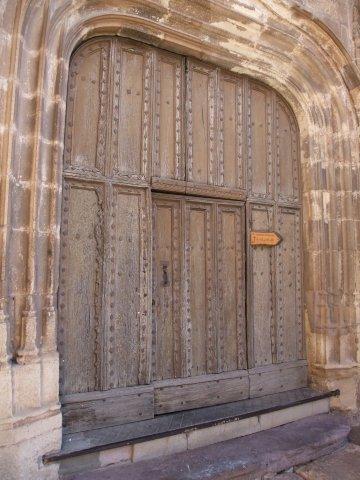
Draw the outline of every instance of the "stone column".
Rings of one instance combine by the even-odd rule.
[[[42,211],[45,199],[41,196],[44,170],[41,162],[43,158],[49,163],[49,158],[45,158],[41,149],[47,142],[42,131],[44,119],[43,86],[46,52],[44,47],[48,21],[49,0],[30,0],[26,2],[19,1],[14,22],[18,21],[18,28],[11,45],[14,70],[14,90],[10,98],[13,103],[12,112],[7,121],[13,126],[13,134],[8,155],[10,167],[8,197],[9,208],[7,261],[9,280],[7,288],[11,301],[10,318],[12,355],[15,360],[11,363],[12,393],[11,414],[2,428],[0,424],[0,459],[6,459],[6,463],[0,465],[0,477],[12,479],[33,479],[54,480],[58,478],[58,465],[42,465],[42,456],[49,451],[59,449],[61,444],[61,417],[59,408],[57,376],[58,366],[55,346],[54,303],[46,303],[46,288],[47,238],[45,232],[49,229],[47,213]],[[51,396],[48,391],[49,385],[43,379],[48,362],[42,361],[42,323],[44,316],[47,320],[45,330],[48,334],[44,343],[44,355],[52,355],[54,359],[51,368],[56,385],[52,384]],[[13,0],[6,1],[9,7],[17,3]],[[9,331],[2,328],[0,316],[0,332]],[[10,30],[16,30],[10,23]]]
[[[359,283],[355,276],[359,266],[359,213],[358,204],[360,169],[356,157],[359,151],[358,139],[352,138],[352,132],[358,131],[358,125],[353,122],[354,115],[347,115],[347,129],[338,140],[334,149],[334,136],[339,135],[340,127],[336,122],[346,114],[336,111],[335,98],[333,101],[334,117],[330,118],[332,126],[327,133],[325,129],[320,134],[326,137],[332,157],[331,163],[325,160],[329,152],[321,152],[325,159],[310,166],[311,176],[317,180],[315,185],[310,187],[307,200],[311,211],[307,227],[307,268],[310,273],[307,283],[313,288],[307,292],[310,373],[313,387],[323,389],[340,389],[341,396],[332,400],[333,406],[345,410],[354,411],[359,408],[359,312],[357,302]],[[326,169],[321,165],[326,163]]]
[[[1,394],[0,411],[0,425],[5,420],[11,417],[12,413],[12,390],[11,373],[10,356],[8,352],[8,344],[9,332],[8,317],[5,312],[5,302],[3,298],[0,302],[0,390]]]

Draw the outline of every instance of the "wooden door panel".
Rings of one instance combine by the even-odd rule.
[[[259,397],[300,388],[307,386],[307,371],[306,362],[302,361],[300,362],[292,362],[275,365],[270,365],[265,367],[255,368],[249,371],[250,398]]]
[[[230,75],[226,72],[222,71],[219,78],[220,90],[219,123],[220,123],[219,154],[219,185],[233,189],[245,189],[245,175],[243,149],[243,137],[244,133],[243,114],[243,79]]]
[[[67,395],[62,398],[63,407],[62,411],[64,426],[64,433],[72,433],[113,426],[154,418],[154,388],[151,386],[140,386],[129,388],[116,388],[101,392],[96,392]]]
[[[245,313],[245,277],[244,273],[245,267],[245,219],[244,206],[237,206],[230,204],[218,204],[217,223],[218,227],[217,248],[218,261],[217,265],[218,291],[218,312],[219,316],[218,329],[218,371],[223,372],[246,368],[247,362]]]
[[[156,55],[156,63],[155,120],[155,144],[154,167],[154,175],[159,178],[166,179],[185,180],[183,141],[184,101],[184,60],[182,57],[160,51]]]
[[[135,179],[145,179],[148,173],[149,155],[149,142],[151,123],[150,95],[152,80],[152,56],[148,47],[132,42],[115,42],[115,49],[116,58],[115,62],[112,133],[112,164],[111,175],[129,177]]]
[[[111,209],[111,218],[109,222],[110,262],[108,270],[109,282],[107,299],[109,315],[107,322],[107,382],[108,388],[122,387],[148,383],[150,372],[149,360],[150,336],[150,298],[149,283],[150,277],[147,266],[150,261],[150,238],[149,211],[147,190],[142,188],[121,186],[113,186]]]
[[[303,325],[301,311],[302,296],[301,287],[301,254],[300,231],[300,214],[298,210],[283,207],[279,207],[277,213],[277,229],[283,238],[282,243],[277,247],[276,278],[277,320],[277,361],[282,362],[287,361],[291,361],[303,358]]]
[[[192,182],[198,183],[213,184],[216,182],[216,176],[214,160],[216,145],[215,129],[216,93],[217,74],[216,69],[192,60],[188,60],[187,82],[186,86],[187,106],[187,179]]]
[[[72,62],[70,69],[69,87],[66,122],[66,145],[64,154],[65,168],[77,171],[103,172],[104,168],[105,144],[108,107],[109,91],[108,92],[109,71],[110,41],[101,41],[81,47],[77,53],[76,60]]]
[[[214,208],[212,204],[194,201],[186,203],[185,212],[185,270],[186,298],[185,303],[187,339],[187,357],[188,375],[192,376],[215,372],[217,368],[215,314],[213,305],[214,299],[214,274],[215,270],[214,257]]]
[[[69,181],[64,184],[61,236],[61,263],[59,297],[59,335],[58,340],[60,356],[60,388],[62,394],[91,391],[100,387],[101,383],[100,372],[101,368],[100,357],[102,326],[102,270],[101,266],[103,251],[103,238],[102,234],[104,226],[103,211],[104,191],[100,184]]]
[[[251,82],[249,87],[248,108],[248,121],[250,121],[250,125],[248,125],[248,175],[249,187],[251,195],[258,198],[273,198],[273,148],[272,143],[273,115],[273,95],[271,91],[258,84]]]
[[[171,381],[156,382],[154,385],[155,391],[155,414],[160,414],[202,407],[203,406],[218,405],[224,403],[237,401],[249,397],[249,379],[246,371],[238,371],[234,372],[199,376],[192,378],[175,380]]]
[[[293,115],[283,101],[277,99],[276,104],[276,164],[277,186],[278,200],[285,202],[299,202],[299,183],[298,160],[298,137],[296,125]]]
[[[249,246],[248,281],[248,312],[249,320],[248,324],[250,345],[249,346],[251,358],[250,364],[253,366],[265,365],[273,363],[275,343],[274,334],[274,319],[275,315],[274,308],[274,252],[273,248],[258,246]],[[264,205],[260,205],[250,204],[248,209],[249,219],[249,231],[253,230],[258,231],[272,231],[274,222],[273,218],[274,216],[273,207]]]
[[[183,247],[181,217],[181,200],[163,196],[153,196],[153,336],[153,379],[160,380],[181,377],[183,373],[182,325],[181,324],[182,316],[181,259]]]

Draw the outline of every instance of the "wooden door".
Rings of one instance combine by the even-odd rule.
[[[149,387],[151,338],[151,252],[150,197],[146,179],[149,159],[147,133],[150,126],[149,108],[150,56],[148,47],[105,39],[91,41],[80,48],[71,61],[66,124],[61,240],[61,262],[59,296],[60,391],[66,428],[73,431],[86,429],[98,424],[105,426],[153,417],[153,388]]]
[[[160,413],[234,401],[248,396],[248,380],[245,372],[246,366],[245,289],[244,273],[245,269],[245,228],[244,203],[182,196],[155,194],[153,199],[153,375],[155,390],[155,412]]]
[[[293,114],[277,93],[262,84],[204,63],[121,38],[99,38],[88,41],[75,52],[70,64],[65,135],[61,235],[58,340],[60,356],[60,390],[66,430],[75,431],[148,419],[157,414],[223,403],[306,385],[302,309],[301,260],[301,210],[298,173],[298,132]],[[252,230],[277,231],[284,240],[276,248],[250,246],[249,237]]]

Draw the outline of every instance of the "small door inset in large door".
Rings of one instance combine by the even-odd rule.
[[[240,203],[157,194],[153,196],[153,328],[154,335],[153,352],[153,380],[169,380],[165,383],[155,384],[155,408],[158,412],[233,401],[246,397],[248,390],[239,371],[246,368],[245,283],[244,241],[245,237],[244,205]],[[214,389],[216,381],[216,396],[209,395],[209,388]],[[181,401],[177,404],[181,390]]]

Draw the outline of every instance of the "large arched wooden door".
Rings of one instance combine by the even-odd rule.
[[[102,38],[89,41],[77,50],[71,59],[67,106],[62,213],[58,335],[59,339],[61,396],[66,429],[76,431],[148,419],[158,414],[216,404],[298,388],[306,384],[301,283],[301,239],[298,164],[298,132],[293,114],[278,94],[264,85],[213,66],[124,39]],[[284,240],[276,247],[250,245],[250,233],[254,231],[277,231]]]

